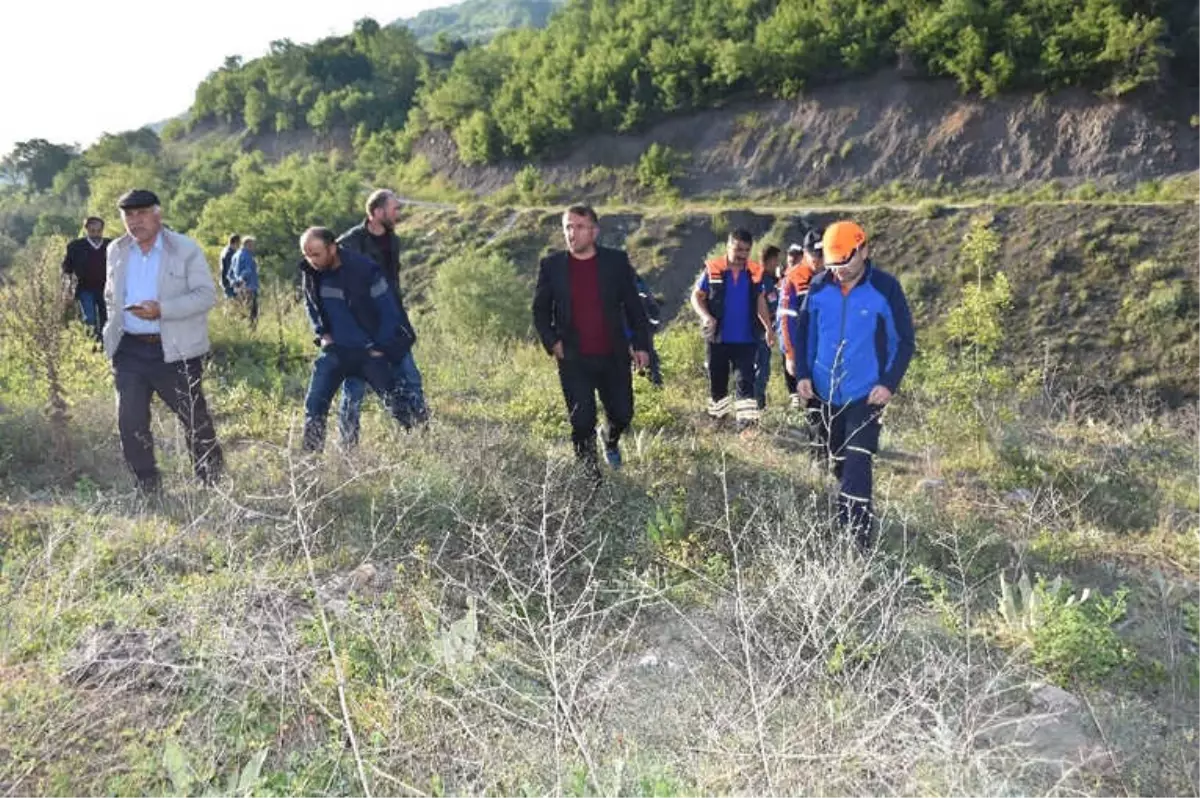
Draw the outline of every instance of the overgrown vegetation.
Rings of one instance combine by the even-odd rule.
[[[155,505],[137,500],[120,465],[106,366],[77,328],[62,337],[71,468],[45,457],[50,422],[40,353],[5,334],[0,357],[0,565],[0,781],[27,793],[595,794],[964,793],[1196,794],[1196,590],[1190,568],[1199,556],[1194,409],[1167,411],[1143,401],[1079,401],[1052,383],[1030,394],[978,391],[994,408],[976,420],[982,435],[931,430],[936,378],[914,370],[889,415],[875,481],[883,528],[879,552],[862,559],[830,527],[832,477],[809,465],[777,380],[759,433],[739,438],[699,424],[706,398],[701,337],[680,320],[658,339],[668,384],[657,390],[639,376],[636,427],[625,440],[626,468],[596,489],[572,470],[555,367],[528,334],[528,274],[554,223],[525,213],[487,247],[478,243],[507,218],[479,208],[469,221],[431,210],[400,230],[411,251],[439,264],[418,319],[418,352],[436,419],[422,435],[396,434],[379,408],[368,403],[361,449],[302,459],[295,436],[313,344],[291,292],[269,289],[256,331],[230,302],[213,312],[214,357],[205,379],[231,472],[216,492],[192,487],[173,421],[160,411],[155,425],[169,496]],[[996,253],[1008,245],[1004,220],[982,218],[958,229],[961,270],[945,319],[973,319],[981,335],[922,332],[922,357],[948,357],[965,370],[1001,368],[1010,341],[985,334],[998,307]],[[13,307],[42,281],[57,284],[56,263],[26,259],[0,289],[0,306]],[[1162,265],[1140,265],[1144,279],[1163,279]],[[1127,235],[1115,220],[1104,235]]]
[[[1029,2],[947,3],[924,0],[890,0],[876,4],[845,0],[814,4],[793,0],[717,1],[698,6],[686,0],[623,0],[612,4],[572,0],[553,17],[544,31],[517,30],[459,55],[446,75],[438,74],[423,88],[420,104],[426,122],[454,131],[456,139],[473,141],[472,160],[537,156],[579,134],[599,130],[629,131],[663,114],[713,106],[741,93],[790,96],[810,83],[869,72],[893,61],[899,52],[929,75],[954,77],[964,91],[979,91],[986,97],[1011,88],[1055,88],[1079,84],[1117,96],[1159,79],[1162,59],[1179,54],[1179,76],[1194,82],[1196,13],[1181,2],[1147,6],[1111,0],[1091,0],[1087,4]]]

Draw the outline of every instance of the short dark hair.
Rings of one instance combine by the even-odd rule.
[[[749,245],[753,243],[754,238],[751,232],[744,228],[735,228],[730,231],[728,238],[734,240],[745,243]]]
[[[377,189],[368,196],[366,203],[366,212],[369,217],[375,211],[385,206],[388,201],[396,196],[390,189]]]
[[[102,227],[105,224],[103,219],[97,216],[90,216],[85,219],[84,224],[84,228],[94,223],[99,223]]]
[[[590,205],[580,203],[571,205],[565,210],[564,215],[568,214],[572,215],[588,217],[594,224],[598,224],[598,217],[596,211]]]
[[[327,246],[336,244],[336,236],[330,228],[319,226],[316,226],[306,229],[300,238],[301,245],[303,245],[303,241],[309,238],[318,238]]]
[[[769,245],[763,249],[761,256],[762,260],[766,261],[774,257],[778,257],[781,253],[781,249],[777,246],[773,245]]]
[[[237,234],[231,234],[228,238],[228,244],[232,245],[236,244],[240,242],[240,236]]]

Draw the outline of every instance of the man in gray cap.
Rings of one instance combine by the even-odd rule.
[[[203,358],[209,351],[208,314],[217,299],[215,285],[200,246],[190,238],[163,227],[158,197],[152,191],[137,189],[124,194],[117,202],[127,233],[108,247],[105,297],[112,312],[103,333],[104,348],[113,365],[118,402],[118,421],[123,454],[142,491],[157,492],[161,480],[155,461],[150,423],[150,401],[156,393],[184,425],[196,476],[207,485],[215,482],[222,472],[223,458],[201,386]]]

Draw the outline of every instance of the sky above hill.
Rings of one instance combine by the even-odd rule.
[[[109,5],[69,0],[52,3],[34,1],[6,4],[4,15],[5,42],[0,50],[0,157],[8,153],[16,142],[36,138],[86,147],[105,132],[121,132],[176,116],[191,106],[196,86],[229,55],[240,55],[247,60],[265,54],[271,41],[286,38],[306,44],[326,36],[349,33],[356,19],[370,16],[382,24],[412,16],[425,9],[449,4],[452,0],[293,0],[289,2],[249,0],[207,0],[195,3]]]

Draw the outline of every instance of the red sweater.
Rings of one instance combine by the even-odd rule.
[[[600,289],[598,262],[595,255],[585,259],[579,259],[572,255],[569,258],[569,274],[572,321],[579,338],[579,353],[585,356],[606,356],[612,354],[612,340],[608,324],[604,314]]]

